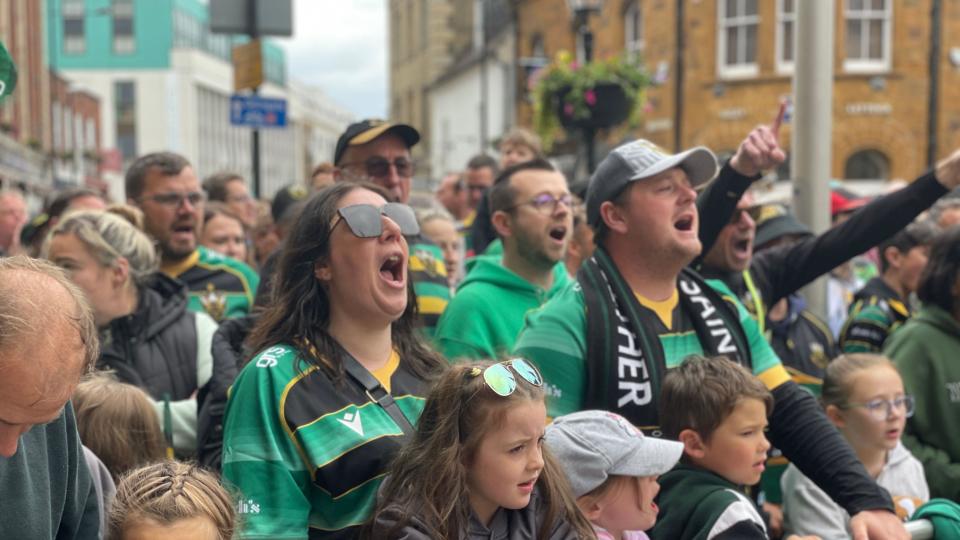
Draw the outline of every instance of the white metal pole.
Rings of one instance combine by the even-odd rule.
[[[795,71],[793,82],[795,100],[792,163],[792,175],[794,182],[794,201],[798,218],[819,234],[830,226],[829,205],[829,185],[831,168],[833,59],[834,51],[834,16],[835,2],[824,0],[795,1],[796,23]],[[804,290],[811,311],[825,319],[827,314],[826,281],[820,278]]]

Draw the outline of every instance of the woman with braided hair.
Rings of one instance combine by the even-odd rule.
[[[147,538],[176,538],[184,540],[231,540],[236,524],[236,513],[232,500],[214,475],[193,464],[170,461],[163,461],[133,470],[126,474],[120,482],[111,508],[106,536],[107,540],[129,540]]]

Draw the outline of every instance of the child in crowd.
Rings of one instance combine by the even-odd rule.
[[[913,397],[905,393],[901,377],[890,360],[881,355],[861,353],[840,356],[826,367],[821,399],[828,417],[846,438],[872,477],[893,496],[898,515],[904,519],[910,517],[914,510],[930,498],[922,464],[902,445],[900,438],[908,418],[914,411]],[[787,532],[820,535],[824,540],[850,538],[849,515],[792,464],[781,479],[784,496],[784,527]]]
[[[464,256],[463,239],[458,231],[455,219],[447,211],[434,209],[418,212],[418,219],[422,235],[426,237],[440,248],[443,254],[448,283],[453,291],[459,283],[463,275],[463,260]]]
[[[500,162],[500,168],[504,169],[521,162],[530,161],[538,157],[543,157],[542,143],[537,135],[526,129],[517,127],[512,129],[503,136],[499,144]]]
[[[579,508],[593,525],[599,540],[644,540],[648,538],[642,531],[652,528],[656,520],[659,507],[653,502],[659,490],[657,478],[672,468],[681,457],[683,445],[679,442],[647,437],[620,415],[605,411],[589,410],[558,417],[546,430],[546,444],[566,473]]]
[[[764,469],[769,443],[764,434],[773,405],[773,397],[762,382],[741,366],[722,357],[709,358],[690,356],[678,367],[669,371],[663,382],[659,414],[664,437],[681,440],[685,448],[681,464],[661,477],[660,518],[650,534],[654,540],[719,539],[767,539],[768,532],[755,503],[742,492],[742,487],[757,484]]]
[[[193,540],[231,540],[236,526],[236,512],[230,497],[214,475],[194,465],[173,461],[164,461],[133,470],[126,474],[119,484],[110,515],[106,540],[129,540],[151,538],[173,538]]]
[[[76,414],[78,431],[82,442],[103,461],[116,483],[126,471],[164,458],[166,446],[156,411],[147,394],[138,387],[120,382],[109,372],[100,371],[86,376],[77,387],[72,397],[72,401]]]
[[[542,445],[546,421],[543,381],[535,367],[522,358],[498,363],[470,363],[454,365],[440,377],[429,394],[414,437],[394,460],[365,534],[374,539],[405,538],[409,539],[488,538],[562,539],[593,538],[592,528],[577,508],[561,469]]]

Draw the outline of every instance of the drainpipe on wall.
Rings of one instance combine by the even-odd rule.
[[[938,151],[938,132],[939,96],[940,66],[942,23],[942,0],[933,0],[930,15],[931,32],[929,62],[929,89],[927,166],[932,168],[936,163]]]
[[[684,24],[684,0],[677,0],[676,5],[677,14],[676,19],[676,70],[674,96],[675,105],[674,116],[674,152],[678,152],[682,150],[683,91],[684,79],[684,49],[685,45]]]

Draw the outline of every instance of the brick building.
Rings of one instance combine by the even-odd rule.
[[[0,3],[0,38],[8,49],[18,70],[17,88],[0,107],[0,181],[25,191],[33,206],[52,189],[66,186],[83,185],[100,189],[105,188],[100,179],[100,100],[48,68],[48,45],[44,28],[45,17],[49,15],[44,3],[33,0],[9,0]]]
[[[638,51],[659,84],[650,89],[644,125],[630,134],[618,132],[607,135],[611,144],[628,135],[643,136],[671,149],[703,144],[722,154],[732,152],[751,127],[771,120],[780,99],[791,95],[793,66],[796,0],[607,0],[601,12],[588,19],[595,38],[594,58],[603,58],[627,50]],[[912,178],[926,168],[931,156],[943,157],[960,144],[960,0],[836,0],[835,23],[832,175],[837,178]],[[552,57],[560,50],[575,51],[578,47],[565,0],[521,0],[517,5],[518,57]],[[521,91],[518,105],[519,123],[529,125],[531,110]],[[782,144],[789,149],[791,131],[788,123],[782,133]],[[525,73],[519,73],[518,84],[523,89]]]

